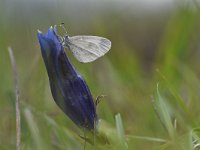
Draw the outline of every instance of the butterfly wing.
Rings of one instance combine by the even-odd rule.
[[[74,37],[69,37],[67,44],[69,48],[72,52],[73,54],[78,60],[79,61],[84,63],[91,62],[102,56],[110,50],[111,46],[111,41],[105,38],[96,36],[72,36]]]

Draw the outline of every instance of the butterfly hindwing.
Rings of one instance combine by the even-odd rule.
[[[91,62],[102,56],[110,50],[111,46],[111,41],[105,38],[96,36],[71,36],[73,37],[69,37],[68,45],[70,50],[71,50],[76,58],[81,62],[88,63],[86,62]]]

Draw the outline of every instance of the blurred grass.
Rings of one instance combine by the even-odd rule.
[[[198,9],[187,4],[176,7],[167,11],[162,11],[158,13],[139,13],[127,8],[125,12],[119,9],[115,9],[115,5],[109,5],[95,11],[91,8],[84,13],[85,3],[82,7],[74,2],[68,5],[60,0],[53,3],[48,3],[40,1],[34,3],[22,1],[18,3],[13,3],[10,1],[1,1],[0,4],[0,49],[1,53],[0,58],[0,119],[0,149],[5,150],[15,149],[15,107],[14,86],[12,82],[12,75],[7,48],[10,44],[13,48],[19,72],[21,109],[22,113],[22,148],[26,150],[37,149],[83,149],[84,140],[79,137],[83,135],[83,131],[77,128],[59,109],[54,102],[50,92],[47,74],[41,57],[39,44],[37,40],[36,33],[37,29],[45,32],[50,25],[58,24],[65,21],[69,35],[88,34],[102,36],[109,38],[112,42],[112,48],[110,52],[102,58],[90,64],[82,64],[76,61],[70,52],[67,52],[71,60],[77,69],[85,78],[95,99],[101,93],[108,96],[99,104],[97,110],[100,118],[99,131],[95,145],[86,144],[86,149],[123,149],[188,150],[197,150],[200,142],[200,126],[199,122],[200,116],[200,96],[199,92],[200,88],[200,69],[199,64],[200,14]],[[157,83],[159,83],[159,89],[157,89]],[[155,105],[157,111],[153,110]],[[89,10],[94,11],[90,14]],[[153,98],[154,104],[151,103]]]

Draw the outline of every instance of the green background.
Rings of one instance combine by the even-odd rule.
[[[86,149],[107,149],[120,150],[124,149],[137,150],[153,149],[160,150],[198,150],[200,122],[200,68],[199,64],[200,50],[200,14],[198,1],[176,0],[169,4],[157,5],[147,1],[140,5],[131,1],[68,1],[60,0],[54,1],[40,0],[32,1],[18,0],[20,1],[0,0],[0,7],[0,149],[5,150],[15,149],[16,134],[15,127],[15,92],[11,65],[7,48],[11,46],[14,52],[17,67],[20,89],[21,129],[21,145],[23,150],[39,150],[50,149],[72,150],[84,148],[84,140],[80,138],[84,133],[71,122],[57,106],[53,100],[49,87],[48,78],[41,55],[39,43],[37,37],[37,28],[45,33],[50,26],[64,22],[69,35],[93,35],[105,37],[112,41],[112,48],[105,56],[92,63],[84,64],[78,62],[67,48],[67,54],[76,68],[84,77],[95,99],[99,94],[107,95],[97,107],[98,114],[101,119],[99,126],[99,131],[102,138],[95,140],[94,146],[86,143]],[[109,140],[109,144],[105,144],[105,139]]]

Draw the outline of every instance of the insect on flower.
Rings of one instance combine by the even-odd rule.
[[[105,38],[97,36],[90,36],[86,35],[78,36],[73,36],[71,37],[68,35],[63,23],[61,25],[65,31],[65,34],[63,38],[59,37],[62,39],[62,43],[64,47],[66,47],[70,50],[71,50],[76,59],[81,62],[86,63],[94,61],[98,58],[102,56],[110,50],[111,46],[111,41]]]
[[[84,50],[87,46],[81,47],[81,43],[80,37],[72,37],[70,38],[67,36],[64,37],[64,43],[56,33],[56,25],[54,28],[52,27],[49,28],[47,33],[43,34],[42,32],[38,31],[38,37],[41,49],[42,55],[47,71],[49,79],[52,95],[56,103],[67,116],[77,125],[85,129],[92,130],[96,129],[96,126],[98,122],[98,118],[96,112],[96,107],[93,101],[93,99],[89,89],[86,83],[80,74],[79,74],[71,63],[64,51],[64,47],[63,44],[69,46],[70,48],[81,61],[87,62],[91,61],[97,58],[97,56],[93,55],[89,57],[84,58],[84,55],[92,55],[88,52],[92,50],[95,46],[89,46],[89,51],[79,54],[78,55],[79,51]],[[91,45],[88,43],[95,43],[90,41],[92,37],[84,37],[87,41],[85,45]],[[97,47],[103,44],[96,44]],[[100,47],[98,51],[103,51]],[[73,44],[77,42],[77,45]],[[97,52],[94,53],[97,54]]]

